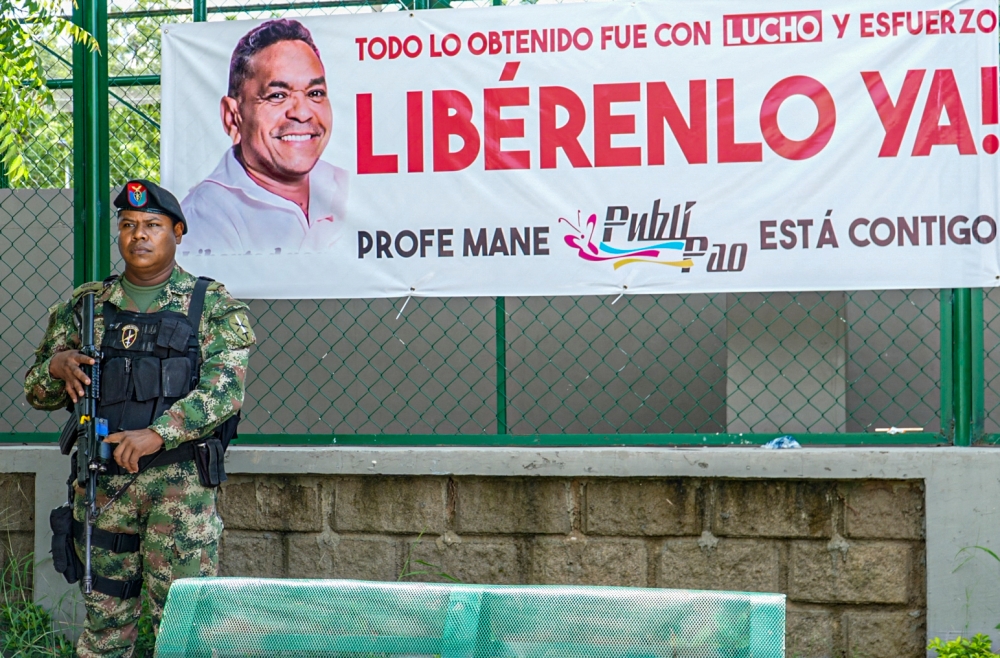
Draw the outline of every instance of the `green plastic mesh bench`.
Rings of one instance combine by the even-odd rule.
[[[156,658],[247,656],[313,656],[355,658],[393,656],[459,658],[784,658],[785,602],[784,595],[608,587],[455,585],[325,580],[210,578],[178,580],[170,589],[156,646]]]

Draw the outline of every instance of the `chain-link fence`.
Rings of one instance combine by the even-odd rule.
[[[950,334],[943,337],[938,291],[911,291],[635,296],[630,297],[421,299],[393,300],[251,301],[251,310],[259,346],[252,352],[242,436],[289,442],[348,440],[361,434],[373,440],[421,436],[559,435],[572,444],[583,436],[661,435],[660,442],[704,442],[707,435],[722,434],[722,441],[739,442],[746,436],[784,433],[877,441],[876,428],[923,428],[912,440],[940,441],[945,374],[950,373]],[[44,329],[46,307],[68,295],[73,281],[73,53],[68,41],[40,44],[57,105],[29,148],[31,176],[22,190],[0,190],[0,314],[6,323],[0,338],[8,349],[0,365],[0,431],[27,440],[56,431],[56,422],[25,404],[20,384]],[[315,2],[306,4],[202,4],[181,7],[165,1],[118,1],[108,5],[109,147],[112,186],[130,177],[159,178],[159,29],[164,22],[247,19],[428,8],[426,3]],[[1000,299],[990,294],[985,303],[987,352],[1000,338]],[[987,410],[1000,405],[1000,361],[985,361]],[[499,4],[493,0],[434,2],[434,6],[477,6]],[[112,248],[112,271],[121,262]]]

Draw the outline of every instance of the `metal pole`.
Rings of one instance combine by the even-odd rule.
[[[10,187],[8,171],[4,163],[0,160],[0,189],[6,189]]]
[[[84,66],[87,53],[85,46],[75,41],[72,48],[73,120],[73,161],[74,165],[73,186],[74,232],[74,285],[78,286],[88,282],[86,218],[86,185],[88,161],[85,156],[86,148],[86,98],[84,82]],[[86,28],[84,17],[84,4],[93,0],[81,0],[73,5],[73,21],[76,25]]]
[[[207,21],[207,0],[194,0],[193,5],[193,22],[203,22]]]
[[[956,349],[955,362],[955,415],[956,419],[955,438],[955,446],[970,446],[972,441],[972,378],[971,374],[972,364],[971,323],[971,289],[956,289],[955,294],[955,343]]]
[[[504,435],[508,434],[507,415],[507,397],[506,382],[507,376],[506,353],[506,337],[505,326],[506,320],[505,297],[497,297],[495,301],[496,362],[496,389],[497,411],[497,435]]]
[[[108,139],[107,12],[107,0],[80,0],[73,19],[96,38],[99,50],[91,50],[75,43],[73,52],[74,102],[74,205],[75,225],[74,278],[77,284],[106,278],[110,269],[110,195]]]
[[[940,419],[942,437],[950,442],[954,442],[955,423],[954,400],[954,289],[942,289],[939,291],[940,307],[939,317],[940,321]]]
[[[101,213],[99,179],[99,146],[100,136],[97,115],[97,107],[99,92],[98,70],[100,54],[90,50],[84,58],[84,101],[85,105],[84,128],[84,156],[87,163],[84,183],[86,235],[87,244],[86,267],[87,278],[91,281],[103,278],[99,270],[99,257],[100,221]],[[85,29],[96,37],[95,31],[98,25],[98,7],[102,0],[87,0],[83,3],[84,11]]]
[[[111,234],[110,229],[111,214],[110,193],[110,162],[109,143],[110,133],[109,124],[108,41],[107,34],[108,20],[107,16],[108,0],[92,0],[94,4],[93,14],[94,20],[94,29],[92,33],[98,41],[100,50],[91,53],[92,61],[95,71],[95,91],[93,104],[95,125],[96,163],[95,169],[96,203],[94,204],[97,242],[91,249],[97,260],[95,268],[98,279],[105,279],[110,273]]]
[[[970,294],[970,351],[971,415],[970,422],[971,442],[975,443],[983,438],[985,434],[985,387],[984,364],[985,359],[984,344],[983,289],[971,289]]]

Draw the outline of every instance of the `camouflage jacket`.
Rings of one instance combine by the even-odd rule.
[[[248,320],[246,304],[233,298],[221,284],[213,283],[208,287],[200,328],[202,362],[198,387],[173,405],[149,427],[163,438],[166,449],[173,449],[183,442],[203,437],[239,410],[243,403],[249,348],[256,341]],[[50,410],[66,407],[69,400],[63,382],[49,375],[50,360],[57,352],[80,348],[80,337],[71,304],[76,305],[83,294],[89,291],[96,291],[95,304],[99,314],[102,302],[109,301],[121,310],[138,312],[138,308],[126,294],[118,279],[106,286],[100,282],[88,283],[74,290],[70,303],[60,303],[50,308],[48,325],[43,341],[35,353],[35,362],[26,375],[24,389],[28,402],[37,409]],[[196,279],[176,265],[166,285],[146,312],[172,311],[186,314]],[[95,343],[99,345],[103,337],[103,322],[99,315],[95,320]]]

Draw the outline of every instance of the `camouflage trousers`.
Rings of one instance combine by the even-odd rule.
[[[81,658],[131,656],[138,635],[137,624],[144,598],[153,618],[154,631],[158,629],[169,587],[176,578],[216,576],[218,564],[218,545],[223,525],[216,511],[216,490],[200,485],[194,461],[150,468],[138,477],[134,484],[98,518],[96,527],[110,532],[136,534],[140,536],[140,550],[135,553],[116,553],[92,547],[92,572],[98,575],[117,580],[143,579],[141,596],[125,600],[95,592],[83,595],[87,612],[84,630],[77,643],[77,652]],[[101,508],[133,475],[99,478],[96,504]],[[75,494],[74,517],[81,522],[84,517],[84,490],[78,487]],[[77,553],[84,561],[83,546],[77,543]]]

